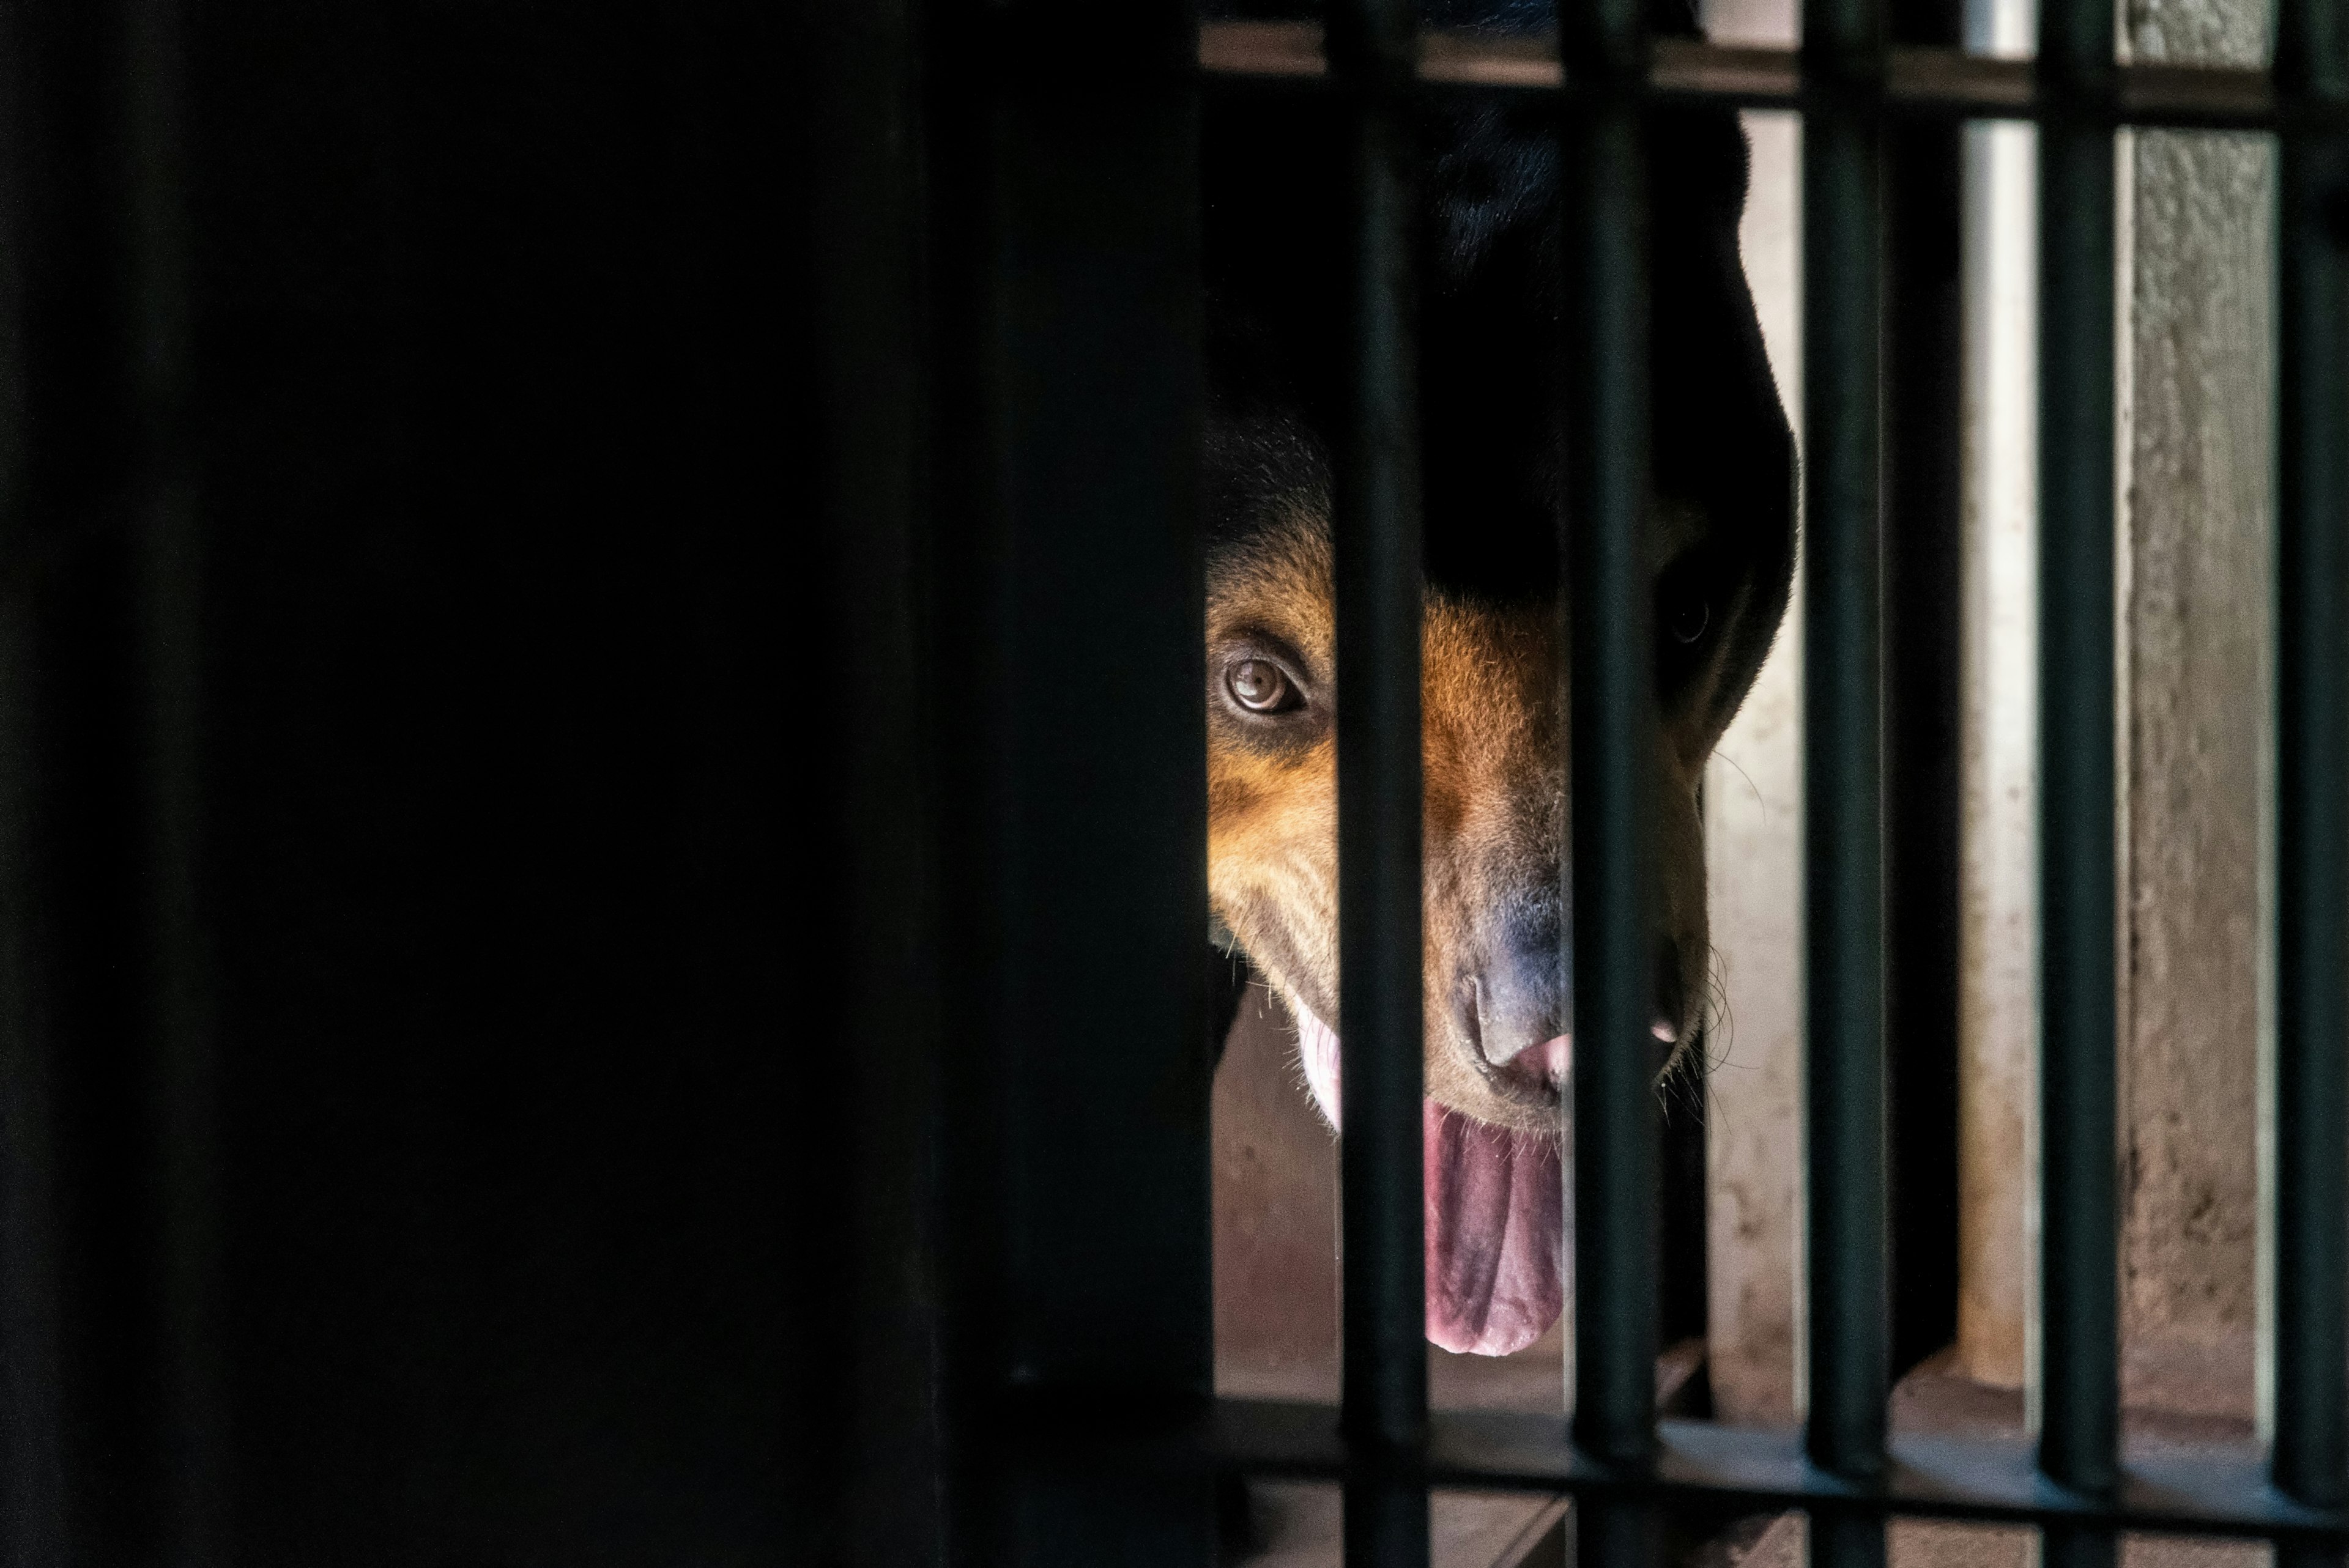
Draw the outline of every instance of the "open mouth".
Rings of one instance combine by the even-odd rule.
[[[1555,1133],[1521,1131],[1484,1123],[1423,1098],[1426,1332],[1431,1342],[1454,1352],[1502,1356],[1526,1347],[1547,1329],[1562,1311],[1565,1231],[1559,1140]],[[1332,1129],[1340,1128],[1339,1041],[1334,1030],[1304,1007],[1296,1008],[1302,1067],[1314,1099]],[[1523,1079],[1520,1093],[1546,1095],[1555,1107],[1570,1067],[1570,1042],[1562,1035],[1493,1070]]]
[[[1481,1121],[1423,1098],[1426,1334],[1431,1342],[1454,1352],[1505,1357],[1535,1342],[1557,1318],[1563,1307],[1563,1260],[1567,1243],[1560,1140],[1556,1130],[1528,1131]],[[1571,1037],[1562,1034],[1485,1068],[1488,1080],[1513,1100],[1558,1112],[1571,1070]],[[1340,1044],[1336,1032],[1307,1008],[1297,1006],[1300,1060],[1312,1097],[1330,1128],[1340,1130]],[[1660,1072],[1668,1070],[1682,1044],[1678,1032],[1661,1021],[1654,1027]]]

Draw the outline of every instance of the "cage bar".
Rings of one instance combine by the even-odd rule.
[[[1646,73],[1649,40],[1640,0],[1598,0],[1561,9],[1565,76],[1589,90],[1566,122],[1566,354],[1568,486],[1564,520],[1568,619],[1571,841],[1567,893],[1571,913],[1573,1231],[1575,1293],[1575,1442],[1604,1463],[1640,1466],[1652,1452],[1659,1230],[1657,1105],[1651,1080],[1656,961],[1648,890],[1652,845],[1651,589],[1641,531],[1649,484],[1648,245],[1644,132],[1635,91]],[[1636,1563],[1647,1527],[1596,1504],[1580,1511],[1585,1561]]]
[[[2038,1467],[2035,1445],[2025,1439],[1896,1430],[1887,1441],[1890,1462],[1880,1481],[1860,1485],[1834,1477],[1811,1461],[1799,1432],[1667,1418],[1658,1422],[1655,1462],[1640,1470],[1607,1464],[1573,1444],[1554,1418],[1520,1412],[1438,1410],[1430,1418],[1426,1479],[1438,1487],[1573,1491],[1579,1504],[1596,1499],[1676,1507],[1697,1501],[1754,1509],[1831,1509],[2007,1524],[2054,1524],[2220,1536],[2349,1541],[2349,1509],[2319,1510],[2294,1501],[2270,1486],[2263,1460],[2235,1448],[2168,1448],[2136,1457],[2116,1489],[2102,1494],[2053,1488]],[[1350,1459],[1321,1407],[1225,1399],[1198,1440],[1226,1461],[1268,1474],[1326,1478],[1343,1474]]]
[[[1839,102],[1898,119],[2039,119],[2062,107],[2064,95],[2046,84],[2032,60],[1969,54],[1960,48],[1930,44],[1897,44],[1887,50],[1880,80],[1842,81],[1807,74],[1797,51],[1664,37],[1655,39],[1644,90],[1661,101],[1813,111]],[[2349,126],[2349,104],[2281,94],[2267,70],[2139,60],[2114,67],[2109,118],[2120,123],[2211,129]],[[1565,81],[1550,41],[1537,36],[1438,29],[1423,35],[1418,77],[1432,89],[1514,93],[1557,91]],[[1309,81],[1327,74],[1319,26],[1309,22],[1224,22],[1202,27],[1201,63],[1226,80]]]
[[[1804,128],[1806,424],[1805,698],[1807,892],[1807,1182],[1810,1380],[1807,1449],[1819,1466],[1843,1478],[1868,1479],[1881,1472],[1889,1384],[1889,1158],[1884,1047],[1884,931],[1880,592],[1882,449],[1882,149],[1880,126],[1859,112],[1835,108],[1806,118]],[[1806,11],[1806,64],[1835,80],[1867,81],[1880,74],[1885,26],[1878,0],[1837,0]],[[1881,1523],[1831,1511],[1814,1514],[1814,1561],[1834,1564],[1881,1563]]]
[[[2054,1196],[2043,1207],[2040,1464],[2050,1480],[2066,1488],[2100,1493],[2116,1480],[2117,1396],[2116,1170],[2115,527],[2115,138],[2103,117],[2113,88],[2114,13],[2102,0],[2050,0],[2041,10],[2039,75],[2057,105],[2041,129],[2041,804],[2042,1191]],[[2051,1563],[2073,1550],[2050,1533]]]
[[[2349,316],[2339,238],[2327,220],[2349,168],[2339,135],[2305,132],[2282,139],[2279,237],[2279,497],[2276,547],[2275,1053],[2273,1479],[2280,1491],[2307,1504],[2339,1506],[2349,1448],[2349,1354],[2343,1336],[2349,1268],[2349,554],[2343,534],[2349,495]],[[2336,0],[2285,0],[2278,14],[2277,78],[2282,91],[2327,106],[2349,103],[2349,63]]]
[[[1411,264],[1411,191],[1401,91],[1410,72],[1412,18],[1407,0],[1354,0],[1335,8],[1330,53],[1353,117],[1352,421],[1337,482],[1336,552],[1342,1061],[1343,1429],[1368,1463],[1345,1491],[1345,1554],[1349,1564],[1416,1568],[1428,1560],[1427,1498],[1413,1461],[1424,1439],[1427,1410],[1423,1249],[1421,666],[1422,564]]]
[[[949,863],[942,923],[968,935],[947,958],[943,994],[967,999],[939,1092],[953,1105],[941,1181],[947,1244],[948,1418],[966,1432],[1003,1430],[1015,1400],[1033,1421],[1087,1398],[1175,1408],[1213,1392],[1206,1083],[1191,1070],[1205,1032],[1206,793],[1201,761],[1200,377],[1195,84],[1181,66],[1194,40],[1182,0],[1126,6],[1093,36],[1095,77],[1081,93],[971,68],[941,73],[936,137],[948,295],[941,304],[941,453],[937,573],[957,587],[940,616],[941,742],[957,788],[940,802]],[[953,1555],[1048,1564],[1194,1563],[1215,1543],[1212,1496],[1203,1474],[1050,1474],[1013,1464],[1010,1444],[959,1440],[948,1459]],[[1076,646],[1099,649],[1095,668],[1123,711],[1115,725],[1040,689],[1025,673]],[[983,60],[998,23],[970,7],[940,39],[955,61]],[[1156,1098],[1167,1115],[1105,1127],[1094,1108]],[[1116,1052],[1099,1049],[1102,1018],[1131,1019]]]
[[[2334,238],[2348,182],[2349,70],[2331,0],[2287,5],[2274,75],[2114,60],[2114,18],[2096,0],[2044,9],[2036,63],[1969,58],[1955,50],[1883,47],[1880,15],[1860,0],[1816,8],[1801,56],[1643,36],[1633,0],[1565,7],[1557,55],[1542,39],[1430,35],[1413,66],[1418,90],[1557,93],[1568,129],[1568,543],[1574,750],[1576,1412],[1570,1439],[1525,1417],[1432,1418],[1422,1477],[1444,1484],[1563,1487],[1578,1494],[1583,1552],[1620,1562],[1652,1552],[1653,1510],[1687,1495],[1809,1508],[1820,1561],[1872,1561],[1894,1511],[2040,1524],[2051,1563],[2111,1562],[2121,1528],[2267,1535],[2283,1562],[2339,1562],[2349,1520],[2349,302]],[[2115,129],[2123,123],[2248,128],[2283,138],[2279,586],[2277,1443],[2256,1472],[2227,1455],[2118,1464],[2116,1130]],[[1806,114],[1814,1305],[1812,1424],[1801,1442],[1653,1419],[1653,1130],[1640,1059],[1651,986],[1638,735],[1648,717],[1646,597],[1637,533],[1647,474],[1644,116],[1681,102],[1796,107]],[[1889,117],[2010,116],[2041,121],[2042,1161],[2040,1431],[2033,1442],[1886,1439],[1878,551],[1882,125]],[[1218,1408],[1249,1467],[1289,1473],[1360,1474],[1360,1453],[1314,1451],[1294,1410],[1227,1402]],[[1299,81],[1323,74],[1309,26],[1233,25],[1209,30],[1202,56],[1213,71]]]

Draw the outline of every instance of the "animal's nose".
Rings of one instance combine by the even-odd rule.
[[[1517,905],[1490,929],[1481,968],[1461,999],[1470,1037],[1488,1062],[1505,1066],[1524,1052],[1563,1035],[1568,1026],[1571,1001],[1569,962],[1564,944],[1564,924],[1556,901],[1539,900]]]
[[[1457,997],[1463,1030],[1485,1059],[1495,1067],[1506,1066],[1527,1050],[1547,1044],[1570,1031],[1573,995],[1571,960],[1565,943],[1566,924],[1555,903],[1531,901],[1519,904],[1489,928],[1481,967]],[[1654,946],[1651,1028],[1661,1068],[1675,1048],[1688,1021],[1688,987],[1677,944],[1661,936]]]

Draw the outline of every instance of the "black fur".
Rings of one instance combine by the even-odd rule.
[[[1558,374],[1561,222],[1557,136],[1549,107],[1519,99],[1433,108],[1421,117],[1425,183],[1421,239],[1421,400],[1428,573],[1438,585],[1497,599],[1555,592],[1564,425]],[[1327,99],[1236,94],[1211,103],[1205,131],[1205,230],[1211,408],[1208,532],[1212,548],[1245,532],[1268,500],[1327,488],[1327,462],[1344,407],[1345,125]],[[1747,175],[1744,140],[1733,116],[1719,110],[1660,113],[1651,147],[1651,367],[1654,476],[1659,493],[1704,507],[1723,536],[1748,542],[1764,575],[1780,571],[1791,544],[1792,448],[1738,261],[1736,233]]]

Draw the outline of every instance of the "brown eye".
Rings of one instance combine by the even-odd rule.
[[[1690,596],[1674,604],[1668,614],[1667,624],[1671,635],[1681,645],[1692,645],[1699,641],[1710,626],[1710,602],[1700,596]]]
[[[1229,668],[1226,679],[1233,699],[1252,713],[1269,714],[1293,705],[1293,686],[1279,666],[1268,660],[1250,658],[1238,661]]]

